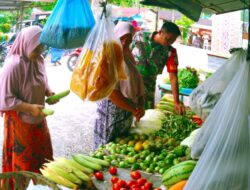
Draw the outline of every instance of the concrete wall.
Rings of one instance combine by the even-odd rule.
[[[242,45],[242,25],[240,20],[241,16],[241,12],[240,11],[236,11],[236,12],[229,13],[218,15],[214,15],[212,19],[212,34],[211,51],[223,54],[227,54],[229,50],[230,49],[234,47],[241,47]]]

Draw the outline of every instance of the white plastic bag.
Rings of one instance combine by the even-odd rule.
[[[33,182],[33,180],[30,180],[28,187],[27,186],[26,190],[52,190],[50,187],[42,185],[35,185]]]
[[[246,60],[246,52],[242,50],[236,53],[242,57],[237,56],[235,64],[239,64],[239,68],[236,72],[234,77],[228,85],[217,104],[211,112],[195,139],[192,150],[192,157],[198,158],[200,156],[199,160],[184,189],[185,190],[250,190],[250,169],[249,165],[250,155],[250,77],[250,62]]]
[[[204,120],[205,120],[218,101],[227,86],[234,76],[235,74],[238,70],[240,66],[240,64],[238,64],[242,58],[242,51],[237,51],[239,52],[234,53],[228,61],[222,66],[211,76],[196,88],[194,89],[190,95],[190,98],[189,105],[192,110]]]

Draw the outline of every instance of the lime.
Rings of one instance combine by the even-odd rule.
[[[159,172],[160,167],[158,166],[157,165],[154,169],[155,172]]]
[[[118,161],[116,160],[112,160],[111,163],[112,166],[116,166],[117,168],[118,164]]]
[[[132,171],[140,169],[140,165],[138,163],[134,163],[131,168]]]
[[[147,169],[147,165],[144,163],[140,163],[140,167],[142,170],[146,170]]]
[[[181,162],[178,160],[180,159],[176,158],[173,160],[173,164],[175,165]]]
[[[146,168],[146,172],[148,173],[152,173],[154,171],[150,168]]]
[[[136,158],[134,157],[130,157],[126,158],[126,159],[129,164],[134,164],[136,162]]]
[[[126,165],[125,161],[121,161],[120,163],[119,161],[119,167],[122,168],[126,168],[127,167],[127,163]]]
[[[160,174],[163,174],[165,172],[165,168],[161,168],[159,171]]]
[[[121,154],[126,155],[128,153],[126,149],[122,149],[120,152]]]

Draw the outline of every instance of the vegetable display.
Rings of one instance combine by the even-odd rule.
[[[197,87],[199,83],[199,75],[197,71],[193,68],[189,67],[184,68],[186,69],[179,69],[178,74],[179,89],[180,88],[191,88],[193,89]]]

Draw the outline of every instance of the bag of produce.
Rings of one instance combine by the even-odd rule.
[[[235,73],[239,70],[240,64],[238,64],[239,60],[243,59],[242,58],[243,52],[241,51],[237,51],[239,52],[234,53],[228,61],[223,65],[211,76],[202,83],[196,88],[194,89],[190,95],[190,98],[189,105],[194,112],[198,115],[204,120],[205,120],[220,98],[222,94],[235,75]]]
[[[227,86],[221,97],[208,117],[200,131],[198,132],[193,145],[191,154],[193,158],[200,158],[184,189],[185,190],[245,190],[250,189],[250,171],[249,167],[250,153],[250,77],[250,62],[246,60],[246,51],[242,50],[237,54],[234,64],[239,65],[239,69],[237,69],[235,75]]]
[[[91,32],[86,41],[82,50],[80,57],[78,58],[76,66],[73,72],[70,86],[71,90],[79,96],[83,100],[87,99],[91,101],[96,101],[106,97],[110,95],[114,89],[119,79],[120,80],[126,79],[125,67],[124,63],[122,46],[119,40],[115,37],[114,30],[114,25],[108,17],[103,17],[97,21],[97,23]]]
[[[91,9],[88,0],[59,0],[44,27],[41,35],[40,40],[42,44],[46,44],[49,46],[60,49],[68,49],[75,48],[83,46],[87,36],[95,24],[95,20]]]

